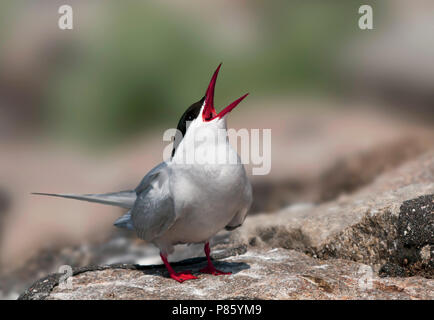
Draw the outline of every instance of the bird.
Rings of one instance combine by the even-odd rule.
[[[97,194],[32,193],[38,195],[59,197],[99,203],[129,209],[126,213],[114,222],[114,226],[134,231],[138,237],[158,247],[160,251],[160,256],[171,278],[181,283],[187,280],[198,278],[189,271],[175,272],[168,260],[168,255],[174,252],[174,246],[181,244],[203,244],[208,265],[199,272],[215,275],[227,275],[232,273],[216,269],[211,260],[209,243],[212,237],[224,229],[231,231],[242,226],[252,202],[252,189],[243,164],[235,149],[230,145],[227,134],[227,116],[249,93],[242,96],[217,113],[214,106],[214,94],[217,77],[222,64],[220,63],[214,73],[203,97],[185,111],[178,122],[177,129],[181,134],[179,139],[174,140],[171,157],[157,165],[146,174],[135,189],[111,193]]]

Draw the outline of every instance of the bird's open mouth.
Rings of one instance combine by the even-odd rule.
[[[209,85],[207,89],[205,99],[203,111],[202,116],[204,121],[210,121],[216,118],[221,118],[234,109],[248,94],[248,93],[239,98],[230,104],[217,114],[214,105],[214,95],[216,80],[222,63],[220,63],[213,75]]]

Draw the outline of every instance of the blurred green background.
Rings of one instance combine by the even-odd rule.
[[[17,18],[27,19],[32,27],[44,29],[48,18],[53,19],[50,23],[51,32],[36,34],[41,41],[29,50],[37,51],[39,46],[44,46],[41,56],[37,89],[29,88],[31,99],[30,109],[32,126],[47,136],[77,141],[82,144],[105,147],[121,143],[137,132],[151,130],[158,126],[174,127],[181,114],[189,105],[202,97],[212,73],[219,63],[224,62],[217,86],[216,105],[223,106],[246,92],[251,92],[250,100],[269,96],[340,94],[340,84],[335,72],[336,54],[358,29],[357,25],[359,1],[224,1],[220,3],[205,3],[201,1],[187,1],[178,3],[149,1],[96,1],[72,3],[74,11],[74,30],[62,31],[55,27],[58,17],[56,1],[42,1],[32,6],[25,2],[1,3],[2,20],[10,27],[2,29],[1,38],[17,37],[10,26],[17,24]],[[51,17],[38,16],[38,10],[47,15],[51,7]],[[39,25],[39,19],[45,20]]]

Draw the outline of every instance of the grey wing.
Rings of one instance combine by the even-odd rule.
[[[226,230],[231,231],[241,226],[243,223],[245,219],[249,208],[243,208],[238,211],[233,218],[225,228]]]
[[[173,203],[173,199],[169,189],[169,169],[166,163],[163,162],[149,172],[136,189],[137,195],[137,199],[131,211],[131,218],[134,229],[139,237],[147,241],[151,241],[163,233],[172,226],[176,220],[176,216]]]
[[[157,175],[161,172],[165,172],[168,173],[168,168],[167,163],[163,161],[148,172],[144,177],[136,188],[135,190],[137,194],[138,194],[145,190],[149,185],[155,177]]]
[[[244,192],[240,201],[242,204],[240,208],[236,213],[233,218],[228,224],[225,228],[226,230],[231,231],[241,226],[242,225],[251,206],[252,202],[252,188],[250,184],[251,183],[247,183]]]

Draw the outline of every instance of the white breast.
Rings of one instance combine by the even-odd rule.
[[[167,231],[154,241],[158,246],[167,248],[170,253],[172,245],[183,243],[198,243],[207,241],[231,222],[235,215],[241,211],[246,212],[251,202],[251,188],[243,166],[235,150],[232,149],[224,135],[225,131],[219,131],[218,135],[224,134],[220,139],[215,139],[211,131],[202,131],[205,138],[198,143],[193,142],[194,132],[198,130],[192,123],[171,162],[170,191],[173,198],[177,220]],[[220,154],[224,150],[227,154],[227,158],[232,162],[213,161],[213,155]],[[210,128],[221,129],[226,127],[225,121],[221,120],[212,124]],[[186,162],[186,155],[190,155],[194,149],[195,155],[195,163]]]
[[[161,246],[169,248],[174,245],[182,243],[199,243],[207,241],[226,226],[240,210],[246,210],[250,206],[251,198],[249,183],[242,165],[228,165],[215,168],[206,165],[201,167],[195,166],[191,168],[186,167],[175,170],[171,178],[171,191],[174,198],[174,203],[178,218],[172,227],[163,234],[156,242]]]

